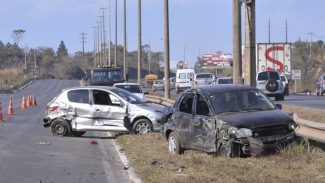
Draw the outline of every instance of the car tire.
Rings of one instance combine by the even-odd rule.
[[[270,79],[272,80],[268,80],[265,87],[266,87],[266,89],[270,92],[274,92],[278,90],[279,86],[278,82],[276,80]]]
[[[71,132],[72,136],[77,137],[81,137],[82,136],[87,132],[85,131],[73,131]]]
[[[147,119],[138,119],[133,125],[132,131],[134,134],[138,134],[142,135],[147,134],[153,131],[153,128],[151,122]]]
[[[228,158],[233,157],[232,146],[232,142],[228,141],[226,142],[222,142],[219,146],[217,150],[217,154],[218,156]]]
[[[53,121],[51,125],[51,131],[54,136],[69,136],[71,132],[71,128],[69,123],[67,123],[69,122],[63,119],[57,119]]]
[[[181,146],[180,142],[175,132],[171,132],[169,136],[168,137],[168,149],[171,154],[183,154],[184,150]]]

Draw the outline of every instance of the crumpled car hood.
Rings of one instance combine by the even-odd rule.
[[[270,110],[266,111],[247,112],[239,113],[222,115],[218,116],[219,118],[220,119],[236,127],[241,128],[252,128],[265,126],[282,125],[287,125],[294,120],[291,119],[291,118],[280,110]]]

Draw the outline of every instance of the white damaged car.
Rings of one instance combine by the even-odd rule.
[[[44,121],[44,127],[50,127],[53,135],[62,136],[82,136],[87,131],[94,131],[129,132],[136,134],[145,134],[154,131],[159,131],[161,128],[160,123],[163,106],[156,104],[146,102],[135,95],[125,90],[113,87],[97,86],[88,86],[84,87],[76,87],[64,89],[61,93],[48,103],[43,121]]]

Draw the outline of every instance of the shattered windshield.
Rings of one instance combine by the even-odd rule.
[[[234,112],[246,112],[257,111],[272,110],[276,108],[274,106],[260,91],[256,90],[243,90],[241,91],[235,91],[220,93],[211,94],[209,98],[210,98],[211,103],[216,114],[220,114],[220,113],[224,114]]]

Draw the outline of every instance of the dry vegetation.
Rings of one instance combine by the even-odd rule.
[[[24,81],[23,76],[20,70],[16,68],[11,68],[13,69],[0,70],[0,90],[5,89],[7,89],[13,86],[14,86],[18,85]],[[6,83],[7,80],[7,85]]]
[[[325,182],[325,154],[322,150],[315,148],[308,149],[303,143],[281,151],[277,154],[258,158],[232,158],[230,159],[218,157],[214,155],[196,151],[188,150],[182,155],[172,155],[168,152],[167,141],[160,133],[151,133],[153,134],[143,136],[125,135],[119,136],[117,140],[125,152],[130,162],[130,166],[134,168],[137,175],[145,182],[171,182],[180,183],[203,182],[273,182]],[[284,106],[283,110],[287,112],[296,112],[302,118],[320,122],[325,116],[322,110],[317,110],[301,107]]]

